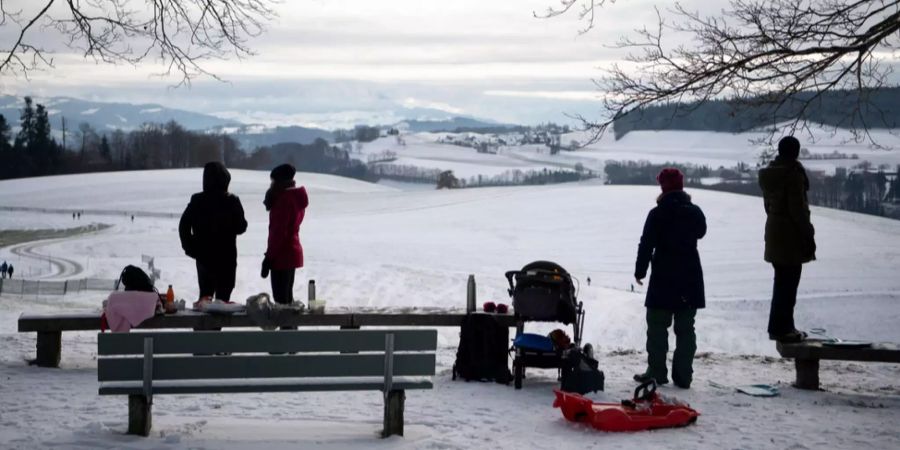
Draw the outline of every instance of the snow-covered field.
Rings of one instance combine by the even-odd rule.
[[[472,133],[416,133],[402,136],[406,145],[399,145],[395,137],[385,137],[363,145],[352,157],[362,160],[385,151],[395,152],[398,159],[392,163],[432,169],[453,170],[457,177],[468,178],[482,176],[489,177],[513,170],[573,169],[579,163],[585,168],[602,172],[606,161],[646,161],[657,164],[672,162],[731,168],[741,162],[753,166],[757,163],[760,152],[770,146],[757,143],[770,137],[766,132],[718,133],[699,131],[634,131],[615,141],[612,131],[606,134],[600,141],[574,152],[565,151],[553,156],[545,145],[521,145],[499,146],[497,154],[478,153],[476,149],[437,142],[442,138],[463,139]],[[892,172],[900,162],[900,138],[896,131],[872,130],[871,137],[881,148],[876,147],[868,140],[856,142],[851,134],[843,130],[813,129],[797,135],[805,149],[816,155],[830,154],[835,151],[849,156],[855,154],[859,159],[805,160],[804,164],[810,169],[832,174],[836,167],[852,167],[865,160],[874,166],[887,165]],[[561,141],[566,146],[573,140],[583,142],[589,137],[581,131],[562,136]],[[473,135],[482,140],[487,139],[482,135]]]
[[[492,384],[452,382],[450,376],[458,330],[440,329],[436,390],[408,393],[406,438],[376,439],[382,402],[378,393],[350,393],[160,396],[155,399],[153,435],[145,439],[123,435],[127,414],[126,399],[97,396],[95,333],[65,333],[61,370],[27,367],[22,360],[34,354],[35,335],[16,333],[16,318],[23,312],[64,311],[99,307],[103,293],[61,297],[0,296],[0,444],[1,448],[383,448],[854,448],[900,448],[900,365],[822,362],[823,393],[791,389],[793,363],[779,359],[765,333],[772,269],[762,261],[764,215],[758,198],[695,190],[691,194],[707,215],[710,230],[700,247],[706,277],[708,308],[698,315],[699,352],[693,389],[662,388],[703,412],[697,424],[688,428],[633,434],[603,434],[568,423],[551,406],[555,371],[530,370],[523,391]],[[508,301],[503,272],[539,258],[557,261],[581,281],[579,296],[587,310],[585,340],[598,348],[608,390],[592,397],[614,401],[631,395],[630,375],[643,369],[644,313],[642,292],[630,292],[635,250],[645,216],[658,192],[655,188],[583,184],[446,191],[405,189],[321,175],[297,174],[298,182],[309,187],[311,204],[301,234],[308,266],[298,273],[296,296],[302,297],[307,279],[316,279],[318,295],[332,306],[464,306],[467,274],[476,274],[479,300]],[[161,287],[171,283],[179,297],[193,299],[197,293],[192,261],[181,253],[176,222],[191,193],[200,189],[201,170],[174,170],[51,177],[0,182],[0,205],[87,211],[78,223],[67,213],[0,212],[0,229],[67,228],[94,222],[113,225],[103,232],[31,245],[31,253],[63,257],[79,264],[79,273],[65,276],[114,278],[125,264],[139,264],[141,254],[153,255],[162,273]],[[843,338],[900,341],[899,222],[815,207],[812,219],[818,230],[819,260],[805,267],[797,314],[799,327],[822,327]],[[239,239],[238,300],[269,288],[257,271],[265,245],[267,216],[260,201],[268,183],[267,172],[233,171],[232,191],[241,197],[251,226]],[[709,386],[709,380],[724,384],[768,383],[780,386],[783,396],[771,399],[752,398]],[[18,256],[5,247],[0,254],[30,278],[58,278],[45,259]],[[549,331],[548,326],[530,326],[528,331]]]
[[[721,166],[728,168],[740,161],[754,167],[761,151],[772,146],[758,142],[767,140],[770,136],[766,132],[718,133],[698,131],[638,131],[629,133],[616,142],[611,134],[604,135],[603,140],[575,153],[604,160],[646,160],[654,163],[685,162],[717,168]],[[822,155],[836,152],[848,155],[856,154],[860,159],[818,160],[804,160],[803,164],[811,169],[833,173],[836,167],[853,167],[865,159],[876,167],[886,163],[892,172],[900,162],[900,138],[896,131],[873,130],[871,136],[882,148],[874,147],[869,140],[855,141],[852,135],[844,130],[812,129],[796,134],[803,147],[813,154]],[[575,139],[582,138],[577,132],[570,136]],[[563,143],[569,139],[564,136]],[[779,135],[775,135],[776,142]]]

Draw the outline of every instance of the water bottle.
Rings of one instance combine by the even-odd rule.
[[[310,280],[308,286],[308,300],[313,301],[311,300],[315,300],[316,296],[315,291],[315,282],[314,280]]]

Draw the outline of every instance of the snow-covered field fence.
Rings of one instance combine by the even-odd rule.
[[[62,295],[78,293],[86,291],[111,291],[116,290],[116,286],[117,280],[92,278],[84,278],[82,279],[76,279],[59,281],[12,279],[0,279],[0,294],[31,295]]]

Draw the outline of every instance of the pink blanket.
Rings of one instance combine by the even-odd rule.
[[[105,310],[106,318],[112,332],[127,332],[155,314],[157,304],[159,300],[158,294],[151,292],[127,291],[123,292],[114,292],[109,295],[107,304]]]

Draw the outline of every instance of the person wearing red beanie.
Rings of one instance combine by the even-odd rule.
[[[664,194],[670,192],[683,190],[683,183],[684,177],[682,172],[676,168],[665,168],[657,175],[657,180]]]
[[[706,221],[702,210],[692,203],[690,196],[683,191],[683,174],[677,168],[665,168],[656,176],[663,193],[657,198],[657,205],[648,214],[639,244],[634,277],[640,286],[647,274],[648,266],[652,266],[645,302],[647,326],[647,371],[634,376],[635,381],[643,382],[653,379],[659,384],[669,383],[666,359],[668,348],[668,328],[674,323],[676,342],[672,365],[672,378],[676,386],[689,389],[692,379],[692,364],[696,348],[696,338],[694,324],[697,309],[705,307],[704,281],[697,243],[706,233]]]

